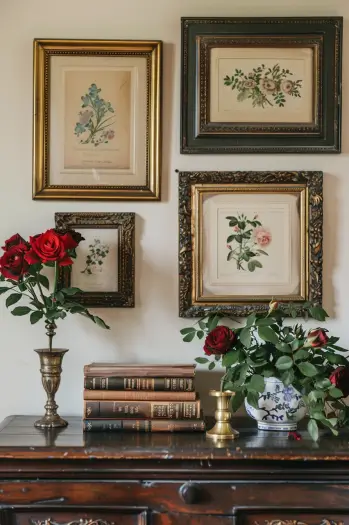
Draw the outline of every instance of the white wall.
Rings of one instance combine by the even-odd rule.
[[[125,362],[191,362],[200,352],[200,345],[182,343],[178,330],[189,322],[178,318],[177,241],[177,175],[174,169],[191,170],[324,170],[325,176],[324,305],[334,317],[328,326],[342,337],[341,344],[349,347],[348,321],[349,317],[349,245],[348,240],[349,218],[349,121],[348,112],[349,88],[347,63],[349,0],[283,0],[102,0],[0,0],[0,192],[0,241],[18,231],[25,237],[53,226],[55,211],[136,211],[136,308],[101,310],[97,312],[113,327],[109,333],[76,316],[60,323],[55,345],[71,349],[65,360],[63,379],[57,400],[62,414],[80,414],[82,409],[83,365],[95,359]],[[345,16],[343,78],[343,153],[339,155],[206,155],[179,155],[180,92],[180,16],[246,16],[290,16],[341,15]],[[163,194],[161,203],[66,202],[31,201],[32,115],[32,39],[41,38],[159,39],[164,41],[163,154]],[[32,349],[47,345],[43,324],[30,326],[28,318],[13,318],[0,300],[0,418],[13,413],[41,413],[44,400],[38,369],[38,359]],[[202,375],[200,382],[206,389],[208,383]]]

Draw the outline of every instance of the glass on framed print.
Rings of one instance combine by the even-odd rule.
[[[83,292],[74,295],[81,304],[91,307],[134,307],[134,268],[135,264],[134,243],[135,213],[55,213],[56,228],[61,231],[73,229],[82,235],[83,239],[76,251],[77,256],[71,271],[66,268],[61,267],[59,282],[60,288],[71,286],[78,288]]]
[[[303,302],[322,303],[322,172],[184,172],[180,173],[179,194],[180,244],[179,251],[180,297],[180,317],[204,316],[211,312],[223,312],[242,317],[256,311],[267,310],[271,299],[284,302],[291,301],[301,314]]]
[[[340,109],[342,17],[297,18],[247,18],[182,19],[182,43],[183,49],[182,80],[182,153],[287,152],[291,153],[328,152],[340,153]]]
[[[105,41],[83,40],[34,40],[34,132],[33,199],[79,199],[160,200],[160,111],[161,61],[162,43],[158,41]]]

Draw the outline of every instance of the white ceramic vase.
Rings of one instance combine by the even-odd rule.
[[[280,380],[274,377],[265,378],[265,389],[263,393],[259,394],[259,402],[258,400],[259,409],[252,407],[245,398],[245,407],[248,414],[257,421],[258,428],[262,430],[293,431],[297,429],[297,423],[306,415],[306,407],[301,394],[291,385],[286,387]]]

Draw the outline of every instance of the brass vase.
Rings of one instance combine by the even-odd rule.
[[[230,408],[230,403],[231,397],[235,395],[235,393],[230,391],[226,391],[210,390],[209,393],[210,396],[216,397],[217,401],[217,407],[215,414],[216,423],[212,429],[206,432],[206,436],[211,439],[218,441],[223,440],[230,440],[235,439],[239,436],[239,432],[231,427],[230,421],[232,416]]]

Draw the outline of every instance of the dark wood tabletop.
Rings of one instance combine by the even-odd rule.
[[[215,443],[208,439],[204,433],[116,433],[83,433],[81,417],[68,417],[69,426],[63,429],[47,431],[36,429],[33,425],[38,416],[9,416],[0,425],[0,459],[77,459],[81,460],[100,459],[110,459],[121,460],[125,459],[180,460],[289,460],[302,461],[306,460],[349,461],[349,433],[343,433],[337,438],[323,431],[318,443],[313,442],[306,431],[301,431],[302,440],[298,441],[290,439],[287,432],[279,432],[257,431],[255,422],[247,418],[233,419],[234,427],[240,431],[240,437],[234,441]]]

